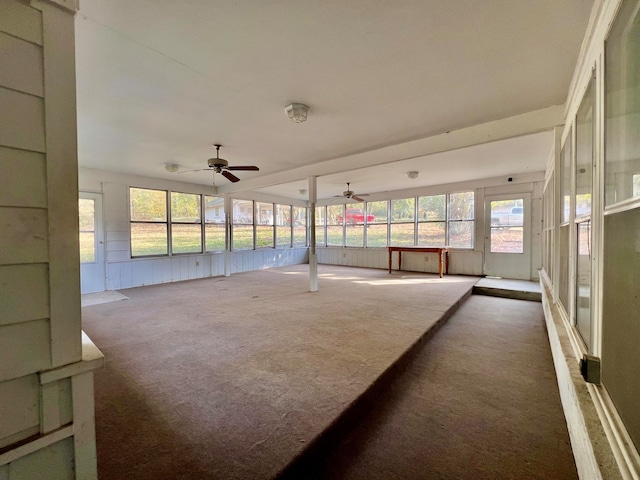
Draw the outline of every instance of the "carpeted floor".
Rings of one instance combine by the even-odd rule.
[[[100,480],[173,479],[271,479],[311,442],[389,366],[471,289],[477,278],[395,272],[390,275],[383,270],[320,266],[320,292],[308,293],[307,265],[290,267],[170,284],[124,290],[129,300],[83,308],[84,329],[106,356],[106,367],[96,374],[96,429]]]
[[[566,425],[562,411],[540,303],[472,295],[421,350],[407,367],[379,397],[364,419],[327,452],[315,459],[310,459],[289,478],[362,480],[425,479],[537,479],[560,480],[577,478]]]

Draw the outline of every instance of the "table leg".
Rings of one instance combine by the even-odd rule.
[[[402,262],[402,253],[399,249],[398,253],[399,255],[399,260],[398,264],[399,266],[398,271],[400,271],[403,269],[401,268]]]
[[[388,259],[389,265],[389,273],[391,273],[392,267],[392,252],[393,251],[389,250],[389,261]]]
[[[439,275],[441,279],[443,276],[443,260],[444,252],[441,250],[439,253],[438,259],[439,261]]]
[[[449,272],[449,258],[450,252],[448,251],[445,252],[446,258],[446,273],[448,276]]]

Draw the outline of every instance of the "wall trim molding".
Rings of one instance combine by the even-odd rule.
[[[546,272],[541,271],[540,278],[544,314],[562,403],[579,477],[586,479],[598,479],[621,478],[625,480],[640,480],[640,456],[629,436],[604,386],[585,383],[580,373],[578,360],[581,352],[580,343],[561,306],[550,302],[552,285]]]

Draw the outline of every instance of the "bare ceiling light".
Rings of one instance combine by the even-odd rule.
[[[179,164],[169,163],[164,165],[165,170],[169,172],[174,173],[178,172],[179,168]]]
[[[308,106],[300,103],[292,103],[285,107],[285,111],[291,121],[297,123],[301,123],[307,120],[307,117],[310,110]]]
[[[419,172],[417,171],[411,171],[407,172],[407,177],[410,179],[416,179],[418,176]]]
[[[307,192],[307,190],[305,189],[299,189],[299,194],[301,195],[305,195]]]

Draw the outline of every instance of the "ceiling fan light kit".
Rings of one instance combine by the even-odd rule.
[[[310,109],[307,105],[300,103],[291,103],[285,107],[285,111],[292,122],[297,123],[301,123],[307,120],[308,112],[309,114]]]

